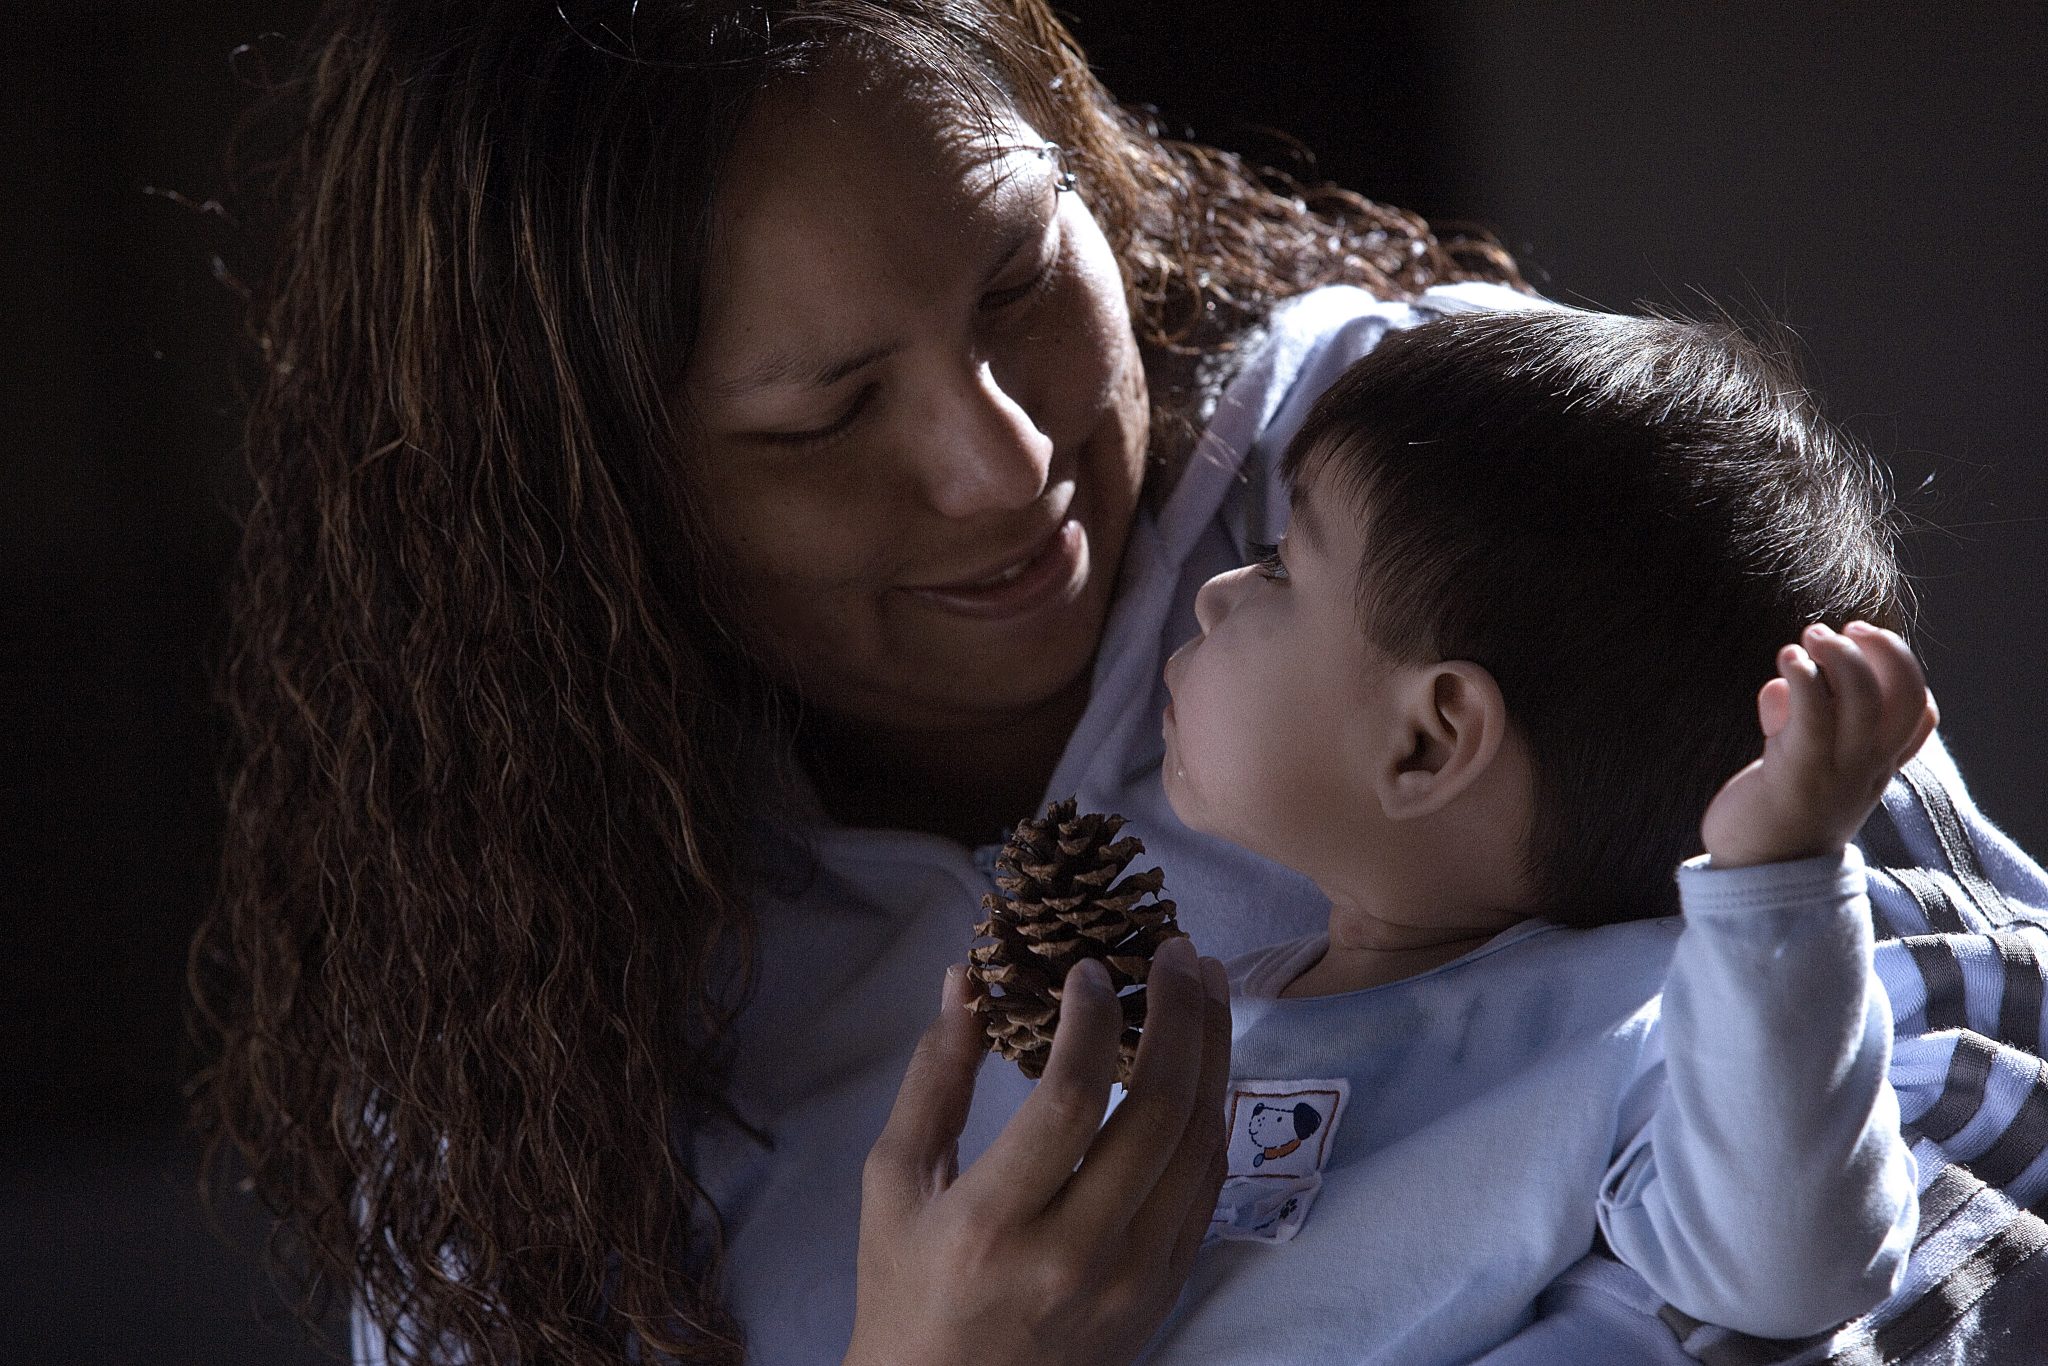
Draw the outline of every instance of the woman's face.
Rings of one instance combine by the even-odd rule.
[[[1148,428],[1145,383],[1115,262],[1099,228],[1033,130],[1014,117],[987,131],[914,83],[838,62],[813,79],[766,94],[741,131],[718,206],[701,335],[684,383],[701,436],[701,479],[715,527],[757,614],[754,625],[796,670],[808,700],[857,724],[894,733],[963,730],[1018,715],[1084,686],[1136,506]]]

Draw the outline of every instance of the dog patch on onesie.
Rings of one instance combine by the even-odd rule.
[[[1209,1230],[1208,1239],[1285,1242],[1300,1229],[1322,1184],[1322,1174],[1348,1094],[1349,1082],[1341,1078],[1287,1081],[1232,1081],[1225,1106],[1229,1127],[1228,1171]]]

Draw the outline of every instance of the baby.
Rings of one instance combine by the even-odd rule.
[[[1882,483],[1867,458],[1823,422],[1794,376],[1731,329],[1552,309],[1451,317],[1391,335],[1322,396],[1285,458],[1293,518],[1283,546],[1205,585],[1195,605],[1201,633],[1167,664],[1164,785],[1180,817],[1301,871],[1331,899],[1328,933],[1236,961],[1228,1178],[1208,1248],[1154,1360],[1392,1363],[1468,1362],[1527,1327],[1544,1287],[1603,1244],[1663,1301],[1692,1317],[1770,1338],[1820,1333],[1880,1303],[1903,1267],[1917,1220],[1914,1172],[1886,1075],[1891,1015],[1873,976],[1863,862],[1851,839],[1937,720],[1921,671],[1900,636],[1903,591]]]

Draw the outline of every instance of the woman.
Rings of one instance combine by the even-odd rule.
[[[650,1349],[717,1362],[857,1360],[1128,1360],[1174,1297],[1211,1204],[1226,1025],[1211,965],[1162,960],[1131,1096],[1098,1135],[1117,1014],[1099,985],[1074,981],[1056,1058],[1031,1097],[1009,1067],[976,1079],[973,1022],[953,1007],[924,1035],[930,988],[966,946],[998,832],[1055,794],[1133,815],[1207,952],[1288,935],[1322,910],[1305,884],[1179,828],[1157,794],[1157,664],[1188,628],[1192,589],[1274,522],[1263,458],[1325,376],[1414,309],[1513,303],[1511,262],[1351,196],[1275,194],[1220,154],[1165,144],[1115,106],[1038,0],[456,6],[369,0],[330,13],[294,96],[301,130],[282,168],[281,245],[253,319],[266,364],[247,431],[254,479],[225,692],[241,739],[222,908],[194,945],[195,993],[221,1055],[198,1089],[201,1123],[240,1152],[324,1274],[356,1294],[361,1356],[619,1362]]]

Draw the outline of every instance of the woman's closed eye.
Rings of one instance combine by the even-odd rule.
[[[1062,253],[1060,249],[1062,237],[1056,217],[1048,226],[1043,245],[1034,258],[1028,278],[1012,285],[990,289],[979,301],[979,310],[984,313],[1002,312],[1044,293],[1054,281]]]
[[[845,410],[832,420],[819,427],[793,432],[766,432],[758,434],[758,440],[780,447],[795,448],[816,448],[828,444],[851,429],[870,406],[877,392],[878,385],[871,383],[862,388]]]
[[[1277,581],[1285,581],[1289,578],[1286,567],[1280,556],[1278,544],[1252,543],[1247,548],[1252,558],[1251,562],[1257,569],[1262,578]]]

